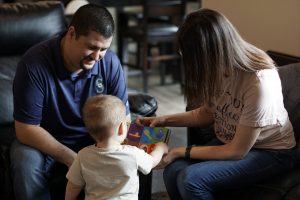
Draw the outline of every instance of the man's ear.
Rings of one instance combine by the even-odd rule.
[[[68,33],[71,38],[76,37],[76,33],[75,28],[74,26],[70,26],[68,29]]]

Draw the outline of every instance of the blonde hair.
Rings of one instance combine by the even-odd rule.
[[[83,108],[83,120],[87,129],[92,137],[96,140],[102,141],[102,140],[106,139],[114,134],[119,126],[126,118],[126,111],[124,103],[117,97],[110,95],[99,95],[88,98]]]
[[[249,72],[253,72],[262,69],[268,69],[276,67],[273,60],[263,51],[248,43],[244,40],[242,38],[234,27],[225,16],[213,10],[207,9],[201,9],[189,14],[179,29],[178,34],[178,42],[183,61],[185,77],[185,97],[188,101],[199,100],[205,103],[210,103],[213,96],[217,96],[221,90],[223,84],[224,76],[230,76],[237,72],[237,70],[241,70]]]

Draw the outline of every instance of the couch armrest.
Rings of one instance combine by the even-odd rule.
[[[136,115],[147,116],[153,116],[155,113],[158,107],[156,99],[152,96],[148,94],[135,92],[129,92],[128,95],[128,99],[131,113]]]

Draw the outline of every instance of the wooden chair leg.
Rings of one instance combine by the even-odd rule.
[[[128,66],[129,60],[128,56],[129,58],[128,46],[129,44],[128,39],[124,38],[125,39],[122,39],[120,43],[122,45],[119,48],[121,49],[119,50],[121,63],[123,66],[124,73],[126,84],[128,84]]]
[[[166,63],[165,62],[161,62],[159,63],[160,79],[161,79],[160,82],[161,85],[165,85],[165,81],[166,71]]]
[[[149,63],[147,59],[148,51],[148,44],[144,43],[140,45],[140,63],[139,65],[142,70],[143,86],[143,91],[144,93],[148,93],[148,71],[149,67],[148,65]]]
[[[144,93],[148,93],[148,69],[146,67],[148,66],[145,66],[143,70],[143,89]]]

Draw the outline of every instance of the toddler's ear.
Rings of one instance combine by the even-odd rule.
[[[120,136],[127,133],[127,123],[128,122],[124,121],[120,123],[122,124],[119,125],[118,131],[118,135]]]

